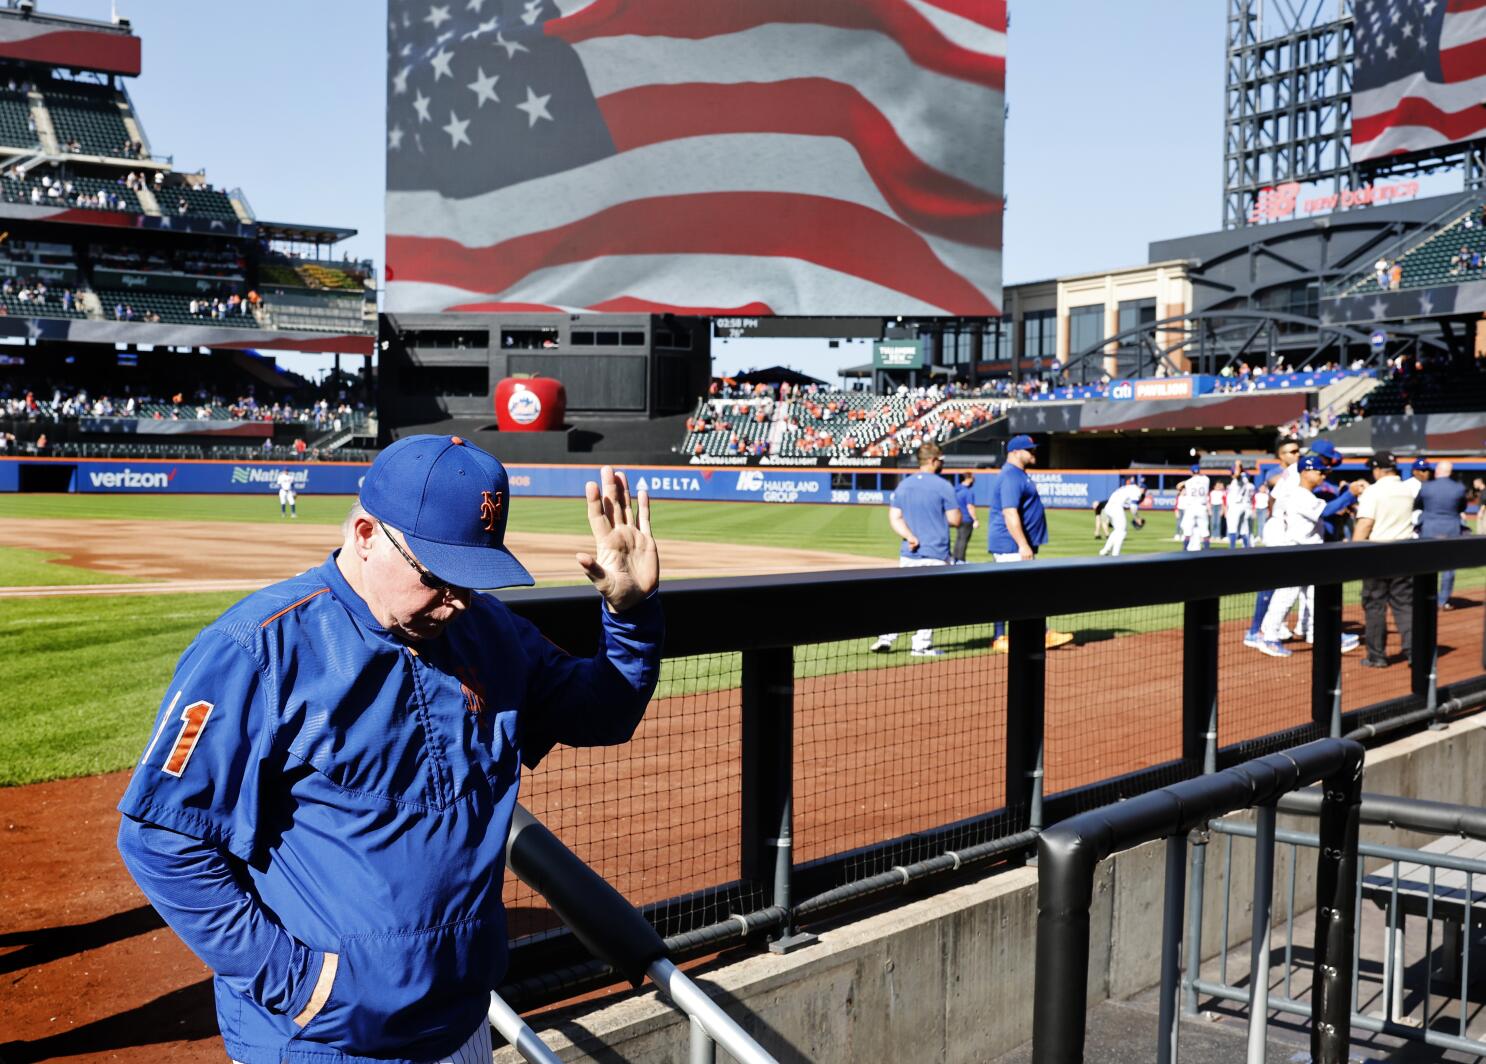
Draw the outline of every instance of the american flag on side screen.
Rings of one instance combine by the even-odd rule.
[[[1486,0],[1356,0],[1351,159],[1355,162],[1428,149],[1486,135]]]
[[[1000,301],[1006,0],[399,0],[390,0],[387,136],[387,309],[394,311],[489,310],[642,310],[727,314],[997,314]]]

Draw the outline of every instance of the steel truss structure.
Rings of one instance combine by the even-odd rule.
[[[1094,383],[1106,373],[1106,358],[1116,357],[1120,371],[1110,377],[1135,379],[1188,373],[1217,374],[1241,362],[1275,371],[1282,365],[1290,371],[1312,370],[1331,360],[1348,366],[1360,358],[1372,366],[1398,354],[1417,355],[1424,348],[1447,350],[1447,344],[1418,327],[1392,325],[1387,351],[1372,350],[1367,330],[1325,323],[1315,318],[1275,311],[1234,309],[1193,312],[1144,324],[1109,337],[1070,355],[1067,372],[1072,383]]]
[[[1330,187],[1332,194],[1387,177],[1400,177],[1460,169],[1467,189],[1486,187],[1486,140],[1451,144],[1436,149],[1354,165],[1351,161],[1351,101],[1354,52],[1352,0],[1229,0],[1226,31],[1223,228],[1238,228],[1271,220],[1254,214],[1262,192],[1285,183]]]

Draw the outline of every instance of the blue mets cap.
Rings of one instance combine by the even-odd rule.
[[[1433,471],[1433,465],[1425,457],[1417,457],[1410,467],[1412,472],[1425,471]]]
[[[1194,474],[1200,473],[1202,468],[1200,463],[1194,463],[1190,468],[1190,472]]]
[[[510,499],[507,471],[494,456],[456,436],[416,435],[401,439],[380,453],[364,477],[359,501],[369,514],[402,533],[410,550],[433,575],[450,584],[468,588],[494,588],[535,583],[531,576],[503,545]]]
[[[1342,456],[1335,446],[1329,440],[1318,438],[1311,443],[1310,450],[1311,454],[1320,456],[1330,463],[1341,462]]]
[[[1037,450],[1037,444],[1033,438],[1028,435],[1022,434],[1012,437],[1009,441],[1007,447],[1008,452],[1019,450]]]
[[[1297,464],[1297,469],[1302,472],[1307,471],[1325,471],[1327,467],[1327,463],[1324,457],[1315,453],[1311,453],[1300,458]]]

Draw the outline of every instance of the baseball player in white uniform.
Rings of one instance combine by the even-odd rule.
[[[1225,497],[1227,532],[1230,549],[1237,546],[1240,540],[1245,548],[1251,547],[1250,523],[1253,511],[1254,487],[1246,473],[1239,471],[1228,485]]]
[[[1326,460],[1319,456],[1309,453],[1291,467],[1296,475],[1277,484],[1274,494],[1273,510],[1267,528],[1274,530],[1275,539],[1266,541],[1271,545],[1304,545],[1324,543],[1327,502],[1315,494],[1315,489],[1325,478]],[[1314,587],[1284,587],[1274,591],[1266,609],[1261,627],[1261,641],[1257,648],[1267,655],[1278,657],[1290,656],[1291,652],[1282,643],[1287,636],[1285,621],[1292,607],[1299,601],[1301,631],[1307,642],[1314,642]],[[1360,642],[1354,633],[1342,633],[1340,651],[1346,653],[1356,649]],[[1343,495],[1356,495],[1350,490]]]
[[[1139,505],[1145,495],[1145,488],[1137,482],[1131,480],[1115,490],[1105,502],[1103,513],[1109,521],[1111,528],[1110,536],[1099,552],[1100,556],[1119,556],[1128,531],[1129,520],[1126,510],[1131,514],[1138,513]]]
[[[1204,549],[1210,532],[1209,494],[1211,487],[1210,478],[1201,472],[1201,465],[1194,464],[1191,468],[1192,475],[1177,486],[1177,507],[1178,527],[1186,551],[1199,551]]]
[[[278,474],[276,481],[278,488],[278,497],[281,509],[281,516],[287,516],[291,518],[297,518],[296,502],[296,494],[294,488],[295,479],[293,473],[286,469]]]

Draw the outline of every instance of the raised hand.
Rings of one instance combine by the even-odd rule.
[[[660,568],[657,546],[651,535],[649,494],[642,487],[633,509],[625,474],[605,465],[601,470],[601,485],[589,481],[585,486],[588,520],[595,539],[593,554],[578,553],[575,559],[613,612],[621,612],[639,604],[658,587]]]

